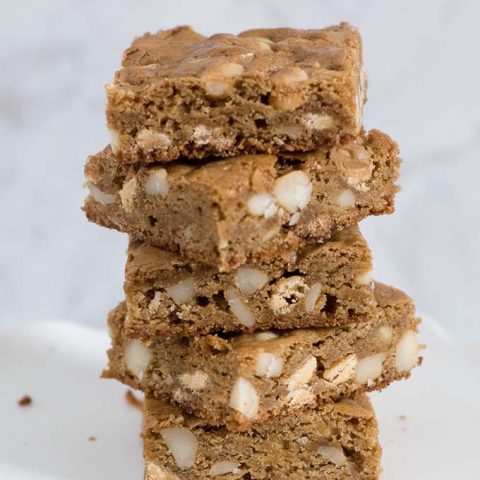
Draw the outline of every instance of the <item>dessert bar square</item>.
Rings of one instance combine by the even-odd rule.
[[[252,424],[264,422],[274,417],[365,391],[383,388],[394,380],[406,377],[419,361],[419,347],[416,337],[417,321],[411,300],[402,292],[376,283],[377,315],[343,327],[239,334],[211,335],[196,337],[159,337],[145,341],[127,337],[124,330],[125,305],[121,304],[110,315],[109,324],[112,335],[112,347],[109,353],[109,366],[104,375],[118,380],[157,398],[166,399],[186,411],[205,419],[212,425],[224,424],[231,430],[246,431]]]
[[[258,480],[306,480],[377,480],[381,470],[380,465],[381,449],[378,442],[378,428],[373,408],[365,395],[360,395],[352,399],[346,399],[300,412],[293,416],[279,417],[266,424],[256,425],[247,433],[229,431],[224,427],[213,427],[203,420],[186,414],[171,406],[153,398],[147,398],[144,408],[144,436],[145,480],[174,480],[224,478]]]
[[[269,29],[249,30],[238,35],[220,34],[206,37],[185,26],[141,36],[123,54],[122,66],[107,89],[107,118],[112,140],[112,146],[119,160],[126,163],[147,162],[166,162],[181,158],[199,159],[210,156],[224,157],[252,153],[275,153],[293,151],[308,151],[355,136],[360,132],[366,85],[364,76],[361,39],[357,31],[346,23],[319,30]]]
[[[354,226],[337,233],[331,240],[320,244],[309,244],[292,253],[286,262],[278,260],[240,267],[232,273],[220,273],[211,267],[185,259],[177,254],[137,241],[131,241],[128,250],[125,286],[127,313],[125,329],[128,336],[143,338],[158,336],[188,336],[220,332],[250,332],[262,330],[319,327],[345,324],[363,315],[375,315],[376,304],[371,276],[372,262],[369,248],[358,227]]]
[[[366,216],[393,212],[400,162],[396,143],[383,133],[374,130],[365,136],[357,138],[347,145],[329,150],[283,156],[263,155],[250,155],[195,164],[178,163],[144,166],[126,166],[117,162],[109,148],[89,158],[85,169],[86,185],[91,189],[84,206],[87,217],[98,224],[131,234],[132,239],[144,241],[223,271],[231,271],[245,263],[275,259],[294,251],[307,243],[324,241],[340,230],[356,223]]]

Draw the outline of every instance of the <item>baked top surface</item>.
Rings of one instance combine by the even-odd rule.
[[[148,33],[136,39],[124,53],[122,61],[122,69],[117,73],[116,82],[132,85],[141,85],[172,78],[187,78],[198,77],[202,78],[244,76],[271,77],[273,82],[282,83],[285,79],[283,73],[291,74],[301,80],[314,79],[328,75],[332,72],[348,72],[358,69],[361,63],[361,39],[356,29],[345,23],[317,30],[302,30],[287,28],[249,30],[236,35],[222,33],[206,37],[194,31],[191,27],[182,26],[152,34]]]

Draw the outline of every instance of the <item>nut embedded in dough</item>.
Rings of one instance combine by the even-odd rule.
[[[198,446],[198,441],[194,434],[188,429],[184,427],[169,427],[161,430],[160,433],[163,440],[167,446],[177,465],[180,469],[185,470],[191,468],[195,462]]]
[[[233,387],[230,398],[229,406],[233,409],[241,413],[249,419],[253,419],[257,415],[259,408],[259,399],[257,391],[250,381],[240,376],[236,381]]]

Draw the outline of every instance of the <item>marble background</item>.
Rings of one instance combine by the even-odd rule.
[[[416,299],[419,309],[437,318],[455,339],[471,347],[480,344],[480,324],[478,312],[480,257],[480,53],[480,2],[455,0],[393,1],[223,0],[130,1],[4,0],[0,1],[0,136],[2,144],[0,163],[0,324],[57,318],[103,327],[106,313],[122,296],[122,277],[126,237],[87,223],[80,210],[84,194],[82,172],[85,157],[103,147],[108,140],[104,124],[104,87],[119,64],[120,54],[135,34],[190,22],[201,32],[236,31],[249,27],[276,26],[316,27],[347,20],[360,28],[365,40],[369,93],[365,122],[368,128],[382,128],[400,142],[404,161],[401,193],[398,197],[396,215],[366,220],[362,226],[374,252],[376,278],[406,290]]]

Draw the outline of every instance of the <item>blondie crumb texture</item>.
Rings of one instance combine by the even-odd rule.
[[[416,337],[418,320],[414,313],[414,307],[409,297],[397,290],[376,283],[377,312],[375,316],[357,321],[344,327],[261,332],[252,334],[159,338],[142,341],[125,336],[125,305],[122,304],[110,313],[109,324],[112,335],[112,347],[109,353],[109,366],[104,376],[113,378],[156,397],[166,399],[188,412],[205,419],[212,425],[224,425],[233,430],[246,431],[253,424],[262,423],[278,415],[287,415],[300,409],[311,408],[326,401],[369,390],[381,389],[393,381],[406,377],[419,361],[419,347]]]
[[[127,336],[147,339],[156,336],[189,336],[219,332],[249,332],[274,329],[288,329],[331,326],[349,323],[360,315],[375,315],[376,305],[371,277],[372,261],[370,251],[357,225],[338,232],[331,240],[321,244],[311,244],[293,252],[287,262],[275,261],[243,266],[230,273],[220,273],[211,267],[184,259],[177,254],[139,242],[131,241],[129,245],[125,286],[127,313],[125,328]]]
[[[141,36],[124,52],[121,69],[107,88],[107,119],[114,151],[120,161],[127,163],[146,162],[166,162],[181,158],[199,159],[209,156],[225,157],[251,153],[276,153],[294,151],[308,151],[358,135],[360,130],[366,85],[364,76],[361,39],[357,31],[346,23],[320,30],[262,29],[243,32],[238,35],[220,34],[206,37],[185,26]]]
[[[230,271],[248,262],[254,263],[287,256],[307,243],[324,241],[340,230],[356,223],[366,216],[393,212],[400,163],[397,144],[386,135],[373,129],[369,134],[357,138],[347,145],[329,150],[283,156],[263,155],[250,155],[195,164],[173,162],[164,166],[123,166],[115,160],[110,148],[90,157],[85,168],[86,183],[90,191],[84,206],[88,218],[98,224],[131,234],[132,239],[144,241],[223,271]]]
[[[352,399],[345,399],[337,403],[328,403],[316,408],[302,411],[294,416],[278,417],[267,424],[254,426],[249,433],[232,432],[222,427],[213,427],[201,419],[184,414],[174,407],[152,398],[146,400],[144,415],[144,432],[145,480],[199,480],[217,478],[252,480],[303,480],[307,479],[328,480],[377,480],[380,472],[381,449],[378,443],[378,429],[373,409],[366,396],[360,395]]]

